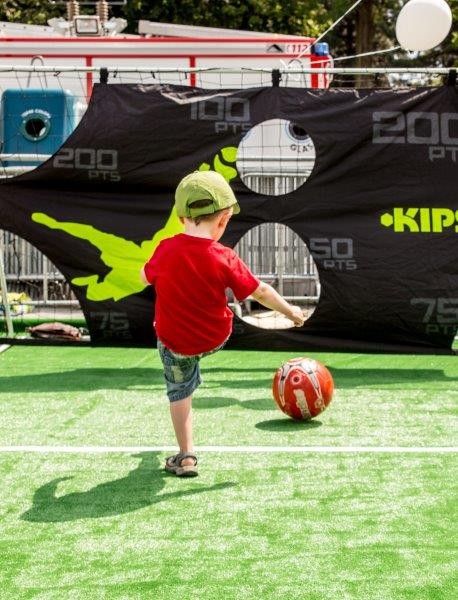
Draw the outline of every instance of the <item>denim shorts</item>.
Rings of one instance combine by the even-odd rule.
[[[202,382],[199,363],[200,359],[216,352],[223,347],[226,341],[215,349],[201,354],[189,356],[175,353],[168,348],[157,338],[157,346],[164,370],[164,377],[166,385],[168,399],[172,402],[184,399],[192,394]]]

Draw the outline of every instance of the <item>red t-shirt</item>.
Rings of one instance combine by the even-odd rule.
[[[153,255],[144,268],[145,275],[150,284],[154,285],[156,293],[155,327],[158,338],[171,350],[180,354],[191,355],[207,352],[221,345],[231,333],[233,314],[227,304],[226,289],[230,288],[237,299],[242,300],[254,292],[260,282],[233,250],[213,240],[182,234],[178,234],[161,242]]]

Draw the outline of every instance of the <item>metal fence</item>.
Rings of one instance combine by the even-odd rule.
[[[7,231],[0,230],[0,251],[2,252],[7,286],[9,292],[24,292],[34,301],[34,305],[47,305],[51,306],[59,304],[79,305],[70,286],[62,274],[46,256],[32,245],[23,239]]]

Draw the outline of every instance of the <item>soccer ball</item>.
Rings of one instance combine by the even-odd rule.
[[[334,389],[334,384],[332,376],[328,369],[319,361],[308,358],[301,357],[289,360],[278,369],[273,380],[273,396],[279,408],[286,414],[296,420],[309,420],[324,411],[331,401]]]

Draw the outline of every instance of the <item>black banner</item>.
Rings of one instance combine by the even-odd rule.
[[[392,91],[343,89],[315,90],[277,87],[219,91],[168,85],[153,86],[97,84],[83,120],[57,153],[34,171],[0,183],[0,227],[23,237],[47,255],[70,282],[85,315],[93,344],[153,345],[154,292],[140,281],[138,272],[162,239],[183,230],[172,209],[175,186],[184,175],[199,168],[217,169],[230,181],[241,206],[241,213],[232,219],[222,242],[233,247],[249,229],[264,222],[286,223],[308,245],[319,271],[321,293],[317,308],[301,329],[263,330],[236,318],[228,347],[303,350],[332,350],[449,353],[458,323],[458,198],[456,193],[458,150],[458,90],[453,86]],[[305,129],[315,144],[316,160],[312,175],[296,191],[280,196],[260,195],[246,188],[237,171],[235,151],[248,129],[269,119],[285,119]]]

